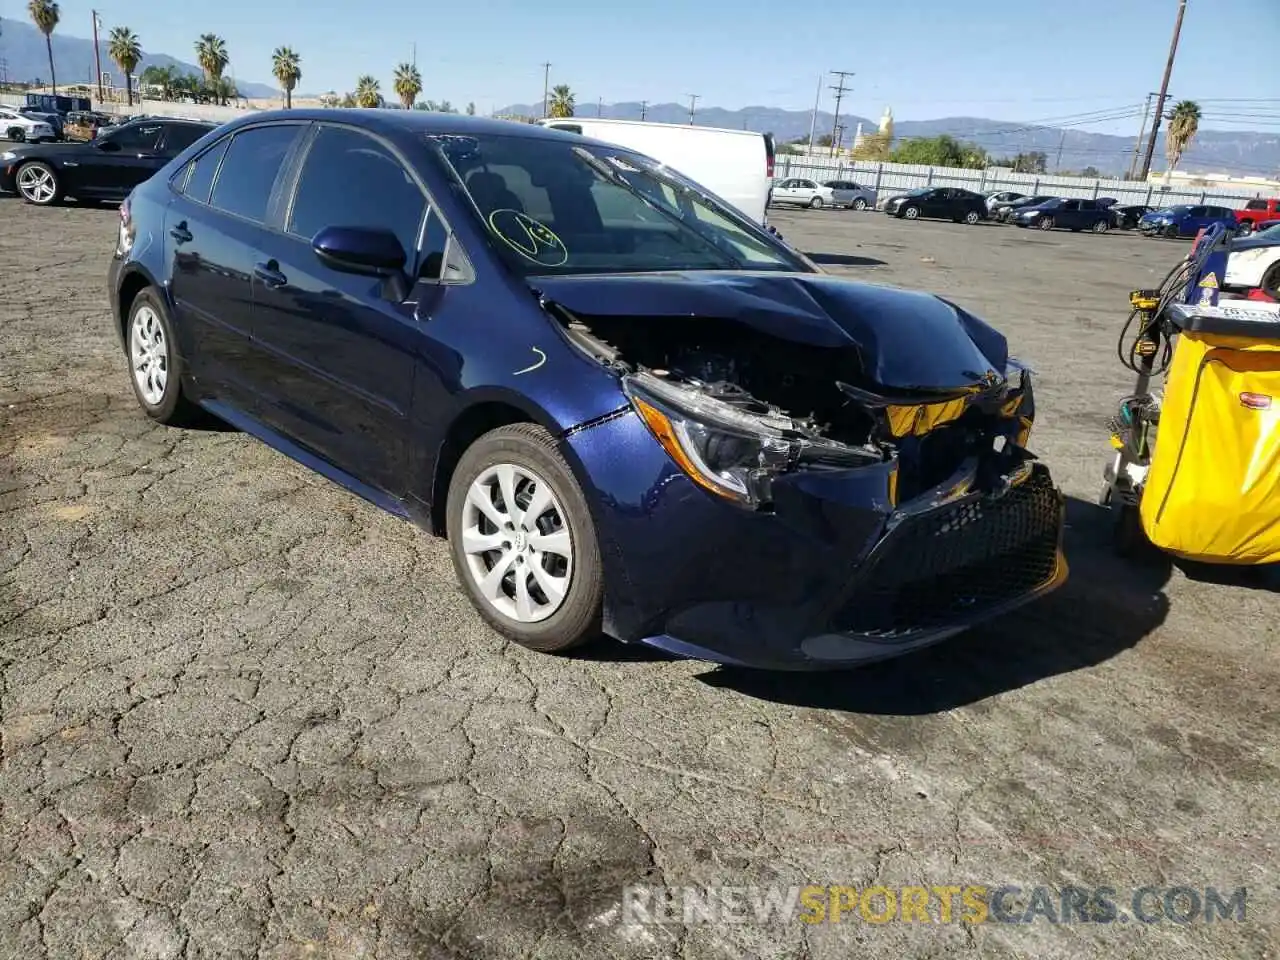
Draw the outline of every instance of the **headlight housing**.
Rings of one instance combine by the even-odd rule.
[[[6,151],[1,153],[0,154],[0,163],[8,163],[17,159],[18,155],[12,151]]]
[[[802,433],[791,418],[778,411],[749,412],[710,395],[665,380],[644,371],[623,378],[623,390],[660,445],[691,480],[709,492],[743,506],[757,508],[771,501],[772,478],[803,461],[821,461],[830,466],[849,468],[876,462],[881,458],[873,451],[838,444]]]

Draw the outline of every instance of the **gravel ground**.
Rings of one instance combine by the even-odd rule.
[[[603,643],[572,660],[512,648],[483,627],[455,585],[444,546],[238,433],[155,428],[135,406],[102,291],[116,220],[111,209],[36,209],[0,198],[0,518],[0,891],[0,955],[8,957],[558,957],[803,958],[980,956],[984,957],[1276,957],[1280,788],[1276,594],[1264,579],[1124,564],[1111,558],[1095,497],[1107,449],[1104,421],[1130,382],[1114,357],[1128,289],[1157,281],[1182,248],[1162,241],[891,220],[875,213],[781,212],[773,219],[787,238],[845,275],[940,292],[993,321],[1040,374],[1035,445],[1070,496],[1070,584],[1043,603],[918,655],[853,673],[814,677],[738,673]],[[1250,889],[1245,922],[1061,924],[868,923],[853,912],[840,923],[750,922],[654,926],[621,923],[622,888],[627,885],[1113,886],[1120,894],[1147,884]]]

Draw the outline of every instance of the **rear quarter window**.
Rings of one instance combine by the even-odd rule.
[[[218,168],[231,138],[225,138],[186,165],[186,174],[178,178],[176,185],[180,187],[183,194],[190,199],[197,202],[207,204]]]
[[[268,205],[275,183],[291,146],[302,127],[290,124],[275,124],[237,132],[230,138],[210,198],[210,205],[224,212],[260,222],[266,220]]]
[[[1268,205],[1266,200],[1251,200],[1246,204],[1245,209],[1248,210],[1266,210]]]

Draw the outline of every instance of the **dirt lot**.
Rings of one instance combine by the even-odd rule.
[[[1040,374],[1036,446],[1070,496],[1070,585],[1036,607],[911,658],[852,673],[816,677],[743,674],[603,644],[572,661],[509,647],[482,626],[455,586],[444,547],[236,432],[157,429],[137,411],[104,306],[103,280],[115,229],[114,211],[71,207],[42,211],[0,198],[0,455],[0,677],[0,955],[7,957],[558,957],[805,958],[982,956],[986,957],[1276,957],[1280,796],[1277,594],[1262,581],[1123,564],[1111,559],[1094,499],[1106,450],[1105,419],[1129,383],[1114,356],[1128,288],[1156,282],[1181,249],[1168,242],[894,221],[875,213],[798,212],[774,217],[788,239],[849,276],[939,291],[993,321]],[[641,926],[619,923],[622,888],[627,885],[1112,886],[1123,911],[1140,885],[1250,888],[1245,922],[1058,924],[867,923],[855,910],[836,925],[790,921]]]

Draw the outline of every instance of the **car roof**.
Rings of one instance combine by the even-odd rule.
[[[227,123],[224,128],[231,130],[242,126],[276,120],[322,121],[347,123],[381,133],[405,133],[426,136],[437,134],[518,136],[536,139],[562,140],[567,137],[584,142],[597,142],[568,131],[551,129],[535,124],[421,110],[409,110],[386,108],[308,108],[302,109],[256,111]]]

